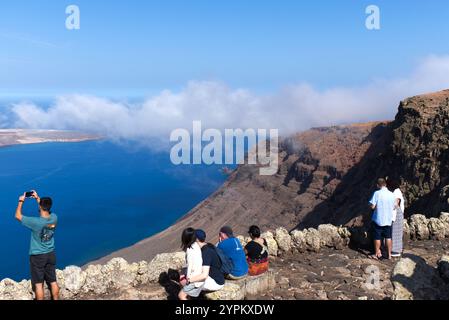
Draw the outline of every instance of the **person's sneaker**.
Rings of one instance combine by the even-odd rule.
[[[391,256],[395,258],[401,257],[401,254],[399,253],[392,253],[392,255]]]

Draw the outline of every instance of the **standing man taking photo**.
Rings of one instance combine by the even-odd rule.
[[[56,215],[51,212],[52,202],[52,198],[40,198],[35,191],[25,193],[25,194],[19,197],[19,202],[16,211],[15,218],[24,226],[31,230],[31,237],[29,254],[30,256],[30,268],[32,285],[36,300],[44,300],[44,282],[50,287],[52,299],[59,300],[59,289],[56,276],[56,258],[55,251],[54,234],[58,220]],[[22,214],[23,205],[27,198],[33,198],[38,202],[40,217],[27,217]]]

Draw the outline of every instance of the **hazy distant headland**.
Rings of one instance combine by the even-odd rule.
[[[0,129],[0,147],[23,144],[31,144],[51,142],[77,142],[100,139],[102,137],[96,135],[83,133],[72,131],[46,130],[15,129]]]

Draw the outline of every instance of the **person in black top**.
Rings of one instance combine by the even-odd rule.
[[[220,271],[221,265],[220,259],[213,245],[208,243],[202,247],[203,267],[209,266],[209,272],[208,276],[219,286],[225,285],[225,279],[224,274]],[[210,290],[215,291],[216,290]],[[207,283],[207,278],[206,281]]]
[[[249,275],[254,276],[262,274],[268,271],[269,264],[268,261],[268,247],[267,243],[265,239],[261,238],[260,228],[256,226],[251,226],[248,232],[252,240],[245,246],[245,251],[247,256],[247,260],[249,268]]]

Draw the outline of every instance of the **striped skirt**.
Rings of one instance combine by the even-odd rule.
[[[403,238],[404,218],[404,214],[400,208],[397,211],[396,221],[393,223],[392,228],[392,251],[393,253],[402,254],[403,250]]]

